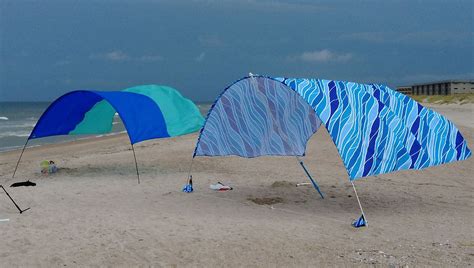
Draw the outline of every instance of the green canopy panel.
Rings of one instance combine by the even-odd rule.
[[[69,133],[70,135],[89,134],[101,134],[108,133],[112,130],[113,120],[114,115],[116,111],[106,100],[102,100],[94,105],[93,108],[86,113],[84,119],[78,124],[74,130]]]
[[[204,120],[197,106],[190,100],[185,98],[176,90],[168,86],[148,85],[141,86],[138,86],[126,89],[123,91],[146,95],[157,103],[163,114],[167,127],[168,132],[171,137],[182,135],[197,131],[202,127]]]

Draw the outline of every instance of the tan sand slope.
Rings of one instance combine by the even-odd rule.
[[[0,262],[2,267],[21,266],[149,266],[312,266],[394,265],[443,266],[469,266],[474,260],[474,218],[473,187],[474,159],[416,171],[405,171],[357,180],[356,185],[370,224],[369,228],[354,229],[350,225],[351,219],[358,217],[360,212],[345,170],[335,148],[326,131],[322,129],[309,142],[305,161],[327,198],[322,200],[312,187],[295,187],[295,183],[308,181],[293,157],[229,158],[196,158],[194,166],[195,193],[189,194],[182,193],[197,134],[170,139],[149,141],[137,144],[136,150],[143,182],[137,185],[132,152],[126,135],[27,149],[16,180],[9,180],[19,152],[0,153],[0,178],[9,185],[15,181],[30,179],[37,183],[37,187],[8,189],[22,207],[31,206],[31,210],[20,216],[4,194],[0,194],[0,219],[9,218],[10,222],[0,222]],[[449,110],[472,149],[474,128],[467,120],[472,120],[472,110],[466,108]],[[47,178],[39,173],[39,161],[53,158],[62,170]],[[217,181],[231,184],[235,190],[228,192],[213,192],[208,185]]]

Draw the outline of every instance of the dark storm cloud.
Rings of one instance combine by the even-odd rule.
[[[197,0],[193,1],[149,0],[128,1],[118,0],[76,1],[0,1],[0,100],[50,100],[67,91],[79,88],[113,90],[141,84],[163,84],[175,87],[193,100],[212,100],[226,85],[250,72],[278,76],[313,77],[354,81],[387,83],[392,86],[427,80],[439,80],[449,78],[473,78],[473,7],[469,1],[343,1]]]

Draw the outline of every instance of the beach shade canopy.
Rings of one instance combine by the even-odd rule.
[[[55,100],[40,117],[23,147],[12,176],[14,178],[23,154],[29,140],[52,136],[62,135],[99,134],[109,133],[112,129],[114,116],[117,112],[122,120],[127,131],[132,147],[137,175],[138,183],[140,182],[139,172],[133,144],[150,139],[172,137],[187,134],[199,130],[205,122],[199,110],[193,102],[185,98],[176,90],[170,87],[153,85],[146,85],[129,88],[121,91],[103,91],[81,90],[69,92]],[[21,210],[2,185],[0,185],[21,214],[30,208]]]
[[[146,140],[158,138],[172,137],[186,134],[197,131],[202,127],[204,120],[199,110],[193,102],[185,98],[176,90],[168,86],[146,85],[129,88],[122,91],[99,91],[81,90],[69,92],[55,100],[42,115],[33,129],[24,146],[12,176],[14,177],[24,151],[29,140],[52,136],[63,135],[94,134],[102,134],[110,132],[112,128],[114,116],[117,112],[123,122],[128,134],[134,154],[133,144]],[[138,167],[135,158],[138,180],[139,176]]]
[[[467,159],[471,154],[463,137],[455,125],[442,115],[421,105],[412,99],[383,85],[375,84],[368,84],[318,79],[295,79],[252,76],[237,81],[225,89],[212,106],[199,136],[193,156],[212,156],[235,155],[243,157],[254,157],[264,155],[304,156],[307,140],[324,124],[338,150],[351,181],[359,178],[408,169],[420,169],[445,163]]]
[[[148,85],[135,87],[119,91],[90,91],[82,90],[70,92],[60,97],[51,104],[39,119],[28,139],[34,139],[51,136],[62,135],[93,134],[100,134],[109,133],[112,129],[113,118],[117,111],[124,124],[132,144],[151,139],[177,136],[187,134],[199,130],[202,126],[204,120],[195,104],[182,96],[179,92],[172,88],[164,86]]]

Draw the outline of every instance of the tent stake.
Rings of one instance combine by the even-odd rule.
[[[351,183],[353,187],[358,203],[363,217],[364,217],[365,223],[365,224],[368,228],[368,222],[362,207],[361,204],[360,200],[357,193],[355,186],[352,180],[351,179]]]
[[[324,198],[324,197],[319,187],[316,182],[315,182],[310,174],[306,168],[302,160],[297,156],[296,155],[297,160],[303,169],[310,180],[315,189],[317,190],[320,195],[323,200]]]
[[[15,169],[13,173],[12,177],[13,179],[19,166],[19,164],[21,160],[23,154],[29,141],[29,138],[28,138],[22,149],[21,153],[16,165]]]
[[[30,209],[31,208],[29,208],[22,210],[17,204],[14,200],[9,194],[3,186],[4,185],[0,185],[0,186],[4,191],[9,198],[13,203],[18,210],[20,214],[21,214],[26,211]]]
[[[133,143],[131,145],[134,157],[134,158],[136,169],[138,184],[140,184],[139,170],[138,167],[136,156],[134,148]]]

